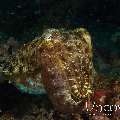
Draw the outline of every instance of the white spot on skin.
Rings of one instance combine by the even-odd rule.
[[[75,85],[73,85],[72,88],[77,89],[77,86]]]
[[[80,91],[76,90],[75,89],[74,93],[78,93]]]

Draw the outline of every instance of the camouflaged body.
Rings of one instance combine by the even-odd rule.
[[[91,38],[89,34],[85,29],[81,28],[77,29],[68,31],[63,30],[51,29],[46,30],[42,35],[42,36],[25,45],[19,50],[15,56],[11,58],[9,62],[11,66],[10,69],[5,73],[11,77],[14,83],[18,83],[23,84],[29,88],[35,87],[43,85],[49,96],[54,106],[58,111],[65,112],[71,112],[80,111],[82,103],[89,98],[92,92],[92,86],[94,75],[94,70],[92,60],[92,51]]]

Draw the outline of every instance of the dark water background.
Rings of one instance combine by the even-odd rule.
[[[13,0],[15,1],[7,0],[1,0],[0,3],[0,31],[2,32],[6,32],[10,34],[16,35],[20,35],[31,30],[33,28],[40,27],[37,29],[41,29],[45,27],[74,27],[83,25],[87,25],[95,23],[102,24],[100,23],[105,23],[113,25],[118,26],[120,25],[120,13],[119,15],[120,7],[120,1],[118,0],[69,0],[42,0],[36,0],[32,1],[26,0]]]

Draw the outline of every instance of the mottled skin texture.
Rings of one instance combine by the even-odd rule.
[[[92,54],[92,50],[91,39],[89,34],[85,29],[82,28],[69,31],[62,30],[50,29],[46,30],[41,37],[24,46],[24,47],[20,49],[13,60],[13,57],[10,61],[11,67],[11,73],[9,69],[8,74],[12,76],[12,78],[15,78],[14,82],[17,83],[21,83],[26,85],[29,87],[35,86],[39,86],[42,83],[44,86],[52,103],[57,110],[61,112],[69,112],[71,113],[76,112],[80,112],[83,107],[85,100],[89,99],[90,96],[92,92],[93,73]],[[41,76],[42,82],[40,79],[36,79],[37,74]],[[28,79],[32,79],[32,84],[28,83]]]

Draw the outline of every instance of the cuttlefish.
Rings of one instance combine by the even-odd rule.
[[[34,90],[39,90],[43,87],[46,92],[48,95],[55,109],[56,109],[61,112],[68,112],[72,113],[76,112],[80,112],[83,106],[84,106],[84,102],[90,97],[93,91],[94,69],[92,59],[92,49],[91,38],[89,33],[86,29],[82,28],[78,28],[73,30],[68,30],[60,29],[62,30],[54,29],[49,29],[45,30],[41,36],[35,39],[29,43],[25,44],[22,48],[18,50],[15,56],[10,57],[8,64],[9,64],[8,70],[3,72],[8,76],[10,82],[15,84],[19,86],[20,85],[24,85],[28,89],[32,88]]]

